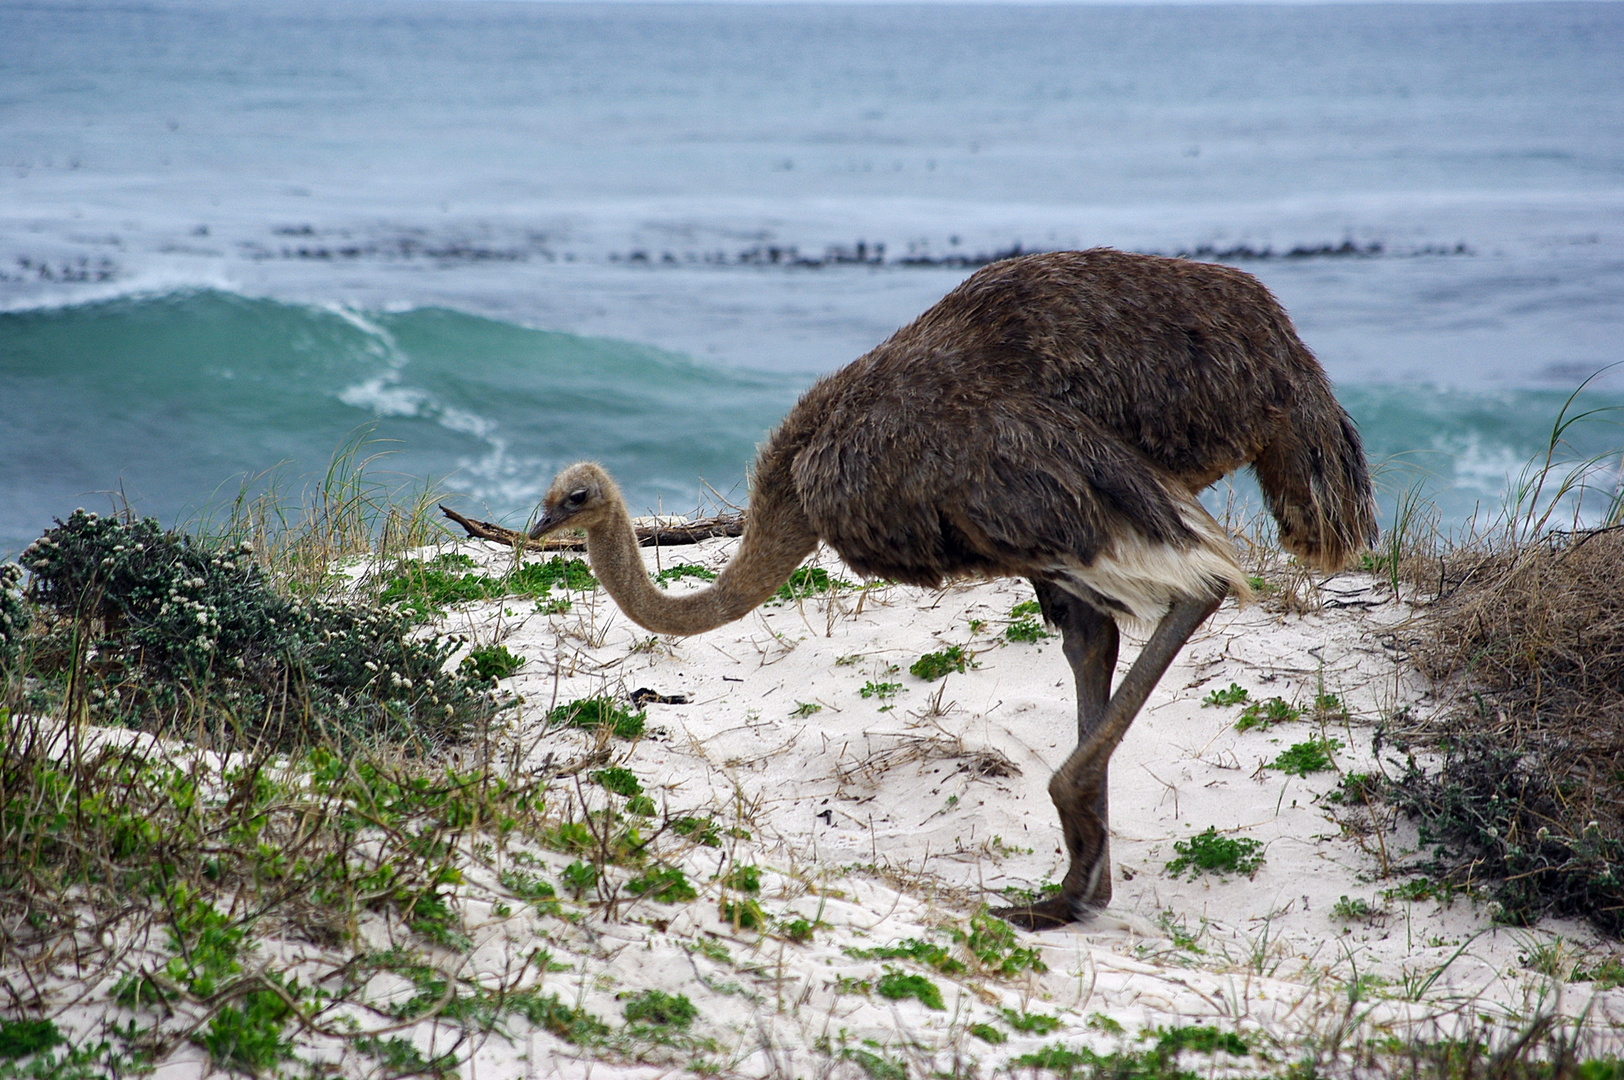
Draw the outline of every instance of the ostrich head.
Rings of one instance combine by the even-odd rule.
[[[586,529],[605,523],[622,503],[617,487],[604,469],[594,462],[580,462],[559,471],[543,499],[541,516],[529,533],[531,539],[538,539],[564,526]]]

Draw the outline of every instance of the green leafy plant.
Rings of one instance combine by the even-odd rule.
[[[971,1025],[966,1029],[970,1035],[991,1045],[1000,1045],[1007,1041],[1007,1036],[992,1025],[984,1023],[976,1023]]]
[[[616,766],[605,769],[593,771],[589,774],[590,779],[609,791],[628,799],[643,794],[643,788],[634,773],[622,767]]]
[[[689,578],[705,581],[713,581],[718,577],[717,573],[697,564],[677,564],[662,570],[654,576],[654,580],[663,587],[667,586],[670,581]]]
[[[1025,1012],[1005,1008],[1000,1010],[1000,1014],[1008,1025],[1014,1030],[1026,1034],[1047,1035],[1061,1027],[1061,1018],[1041,1013]]]
[[[1351,898],[1343,894],[1333,905],[1330,918],[1345,922],[1367,922],[1381,917],[1381,909],[1363,898]]]
[[[1327,720],[1343,719],[1349,716],[1347,706],[1338,695],[1324,692],[1316,695],[1314,706],[1316,714],[1319,718]]]
[[[634,896],[643,896],[662,903],[672,904],[690,901],[697,898],[697,892],[689,882],[681,868],[668,866],[655,869],[629,881],[624,888]]]
[[[822,710],[822,705],[816,703],[798,702],[790,715],[800,717],[807,717],[816,714]]]
[[[1203,698],[1202,703],[1203,707],[1230,706],[1247,702],[1249,698],[1249,691],[1235,683],[1231,683],[1227,688],[1212,691]]]
[[[859,691],[860,696],[865,699],[877,698],[884,700],[895,696],[904,689],[900,683],[868,681]]]
[[[655,989],[648,989],[632,995],[623,1006],[623,1013],[628,1023],[687,1028],[698,1015],[698,1010],[686,996],[681,994],[671,994]]]
[[[1265,730],[1277,723],[1294,721],[1300,718],[1301,710],[1279,697],[1274,697],[1266,700],[1251,703],[1242,712],[1235,725],[1237,731],[1246,731],[1254,728]]]
[[[1344,773],[1337,787],[1327,794],[1326,799],[1333,804],[1362,805],[1373,804],[1382,790],[1383,778],[1379,773]]]
[[[633,739],[643,735],[646,716],[644,710],[634,713],[617,706],[609,697],[593,697],[574,701],[554,707],[547,714],[548,724],[591,730],[607,728],[618,738]]]
[[[742,892],[753,894],[759,894],[761,887],[760,871],[759,867],[752,865],[735,866],[723,879],[723,884],[727,887]]]
[[[1228,873],[1253,875],[1263,864],[1262,844],[1247,837],[1233,838],[1219,835],[1215,827],[1210,826],[1205,831],[1187,840],[1174,842],[1176,857],[1166,864],[1168,874],[1177,877],[1188,871],[1192,880],[1200,873]]]
[[[909,670],[912,675],[927,681],[934,681],[954,672],[964,673],[971,660],[961,646],[954,645],[938,652],[928,653],[922,656],[910,666]]]
[[[719,905],[719,912],[722,920],[742,929],[761,930],[767,926],[768,919],[758,902],[753,899],[748,898],[736,901],[723,899]]]
[[[553,886],[537,877],[519,870],[510,868],[500,872],[498,876],[499,883],[519,898],[531,903],[537,910],[547,914],[558,914],[560,909]]]
[[[214,1013],[204,1030],[193,1036],[193,1041],[204,1048],[216,1064],[254,1074],[262,1074],[293,1055],[293,1042],[284,1032],[293,1010],[280,994],[268,989],[249,991],[238,1003],[223,1006]]]
[[[34,1055],[63,1043],[65,1039],[51,1020],[0,1019],[0,1060],[14,1060]]]
[[[599,879],[600,873],[596,865],[577,860],[569,864],[562,872],[562,880],[579,899],[595,887]]]
[[[1052,636],[1043,627],[1040,620],[1042,606],[1035,600],[1018,603],[1011,608],[1009,616],[1012,621],[1005,629],[1004,636],[1008,641],[1034,643]]]
[[[1343,746],[1338,739],[1321,737],[1293,745],[1279,754],[1269,767],[1294,775],[1301,776],[1334,768],[1332,755]]]
[[[855,588],[854,583],[838,578],[831,578],[827,571],[821,568],[803,566],[794,571],[789,578],[776,592],[775,599],[781,602],[790,602],[826,593],[832,588]]]
[[[930,966],[945,974],[957,974],[966,971],[965,964],[952,956],[946,947],[938,943],[909,938],[895,944],[867,949],[844,947],[843,953],[857,959],[908,959]]]
[[[968,931],[950,930],[954,940],[962,944],[985,972],[1009,978],[1027,970],[1042,974],[1049,969],[1041,958],[1041,949],[1018,947],[1015,929],[1006,922],[985,909],[970,917]]]
[[[505,645],[496,644],[473,649],[460,665],[471,681],[494,687],[497,680],[513,676],[525,662],[524,658],[510,652]]]
[[[689,838],[704,846],[711,847],[720,847],[722,842],[719,828],[712,819],[684,816],[672,820],[669,824],[672,831],[678,835]]]
[[[940,989],[926,977],[918,974],[905,972],[900,969],[888,967],[875,985],[875,991],[890,1000],[918,999],[926,1008],[939,1011],[945,1009]]]
[[[805,944],[811,942],[814,936],[814,923],[804,918],[797,917],[789,920],[781,920],[778,926],[778,932],[783,938],[798,944]]]
[[[460,553],[449,553],[424,562],[403,563],[397,574],[386,583],[380,595],[381,603],[395,606],[420,618],[436,614],[448,605],[518,596],[544,598],[557,586],[574,591],[589,591],[598,588],[598,583],[583,559],[555,556],[547,560],[525,563],[505,574],[495,575],[473,572],[473,560]]]

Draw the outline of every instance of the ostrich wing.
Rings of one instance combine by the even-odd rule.
[[[816,531],[857,571],[930,588],[949,578],[978,575],[1061,576],[1121,560],[1127,552],[1164,551],[1166,563],[1200,549],[1234,566],[1227,539],[1185,488],[1116,435],[1063,402],[1015,392],[977,403],[964,396],[942,395],[929,400],[846,397],[832,409],[795,457],[793,475],[806,512]],[[1131,598],[1118,597],[1108,607],[1154,617]],[[1241,577],[1238,569],[1216,575],[1224,580]],[[1107,601],[1120,590],[1107,588]]]

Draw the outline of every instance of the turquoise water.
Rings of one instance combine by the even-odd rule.
[[[368,313],[199,290],[0,315],[8,436],[0,448],[0,505],[7,507],[0,546],[14,552],[35,536],[37,525],[81,505],[105,511],[116,505],[111,486],[96,492],[92,478],[117,479],[120,498],[168,520],[182,521],[236,495],[241,481],[277,467],[285,489],[319,477],[334,450],[364,430],[379,479],[405,485],[433,479],[467,511],[518,521],[534,506],[556,467],[582,456],[594,456],[617,473],[636,509],[686,512],[698,506],[702,482],[742,502],[744,470],[757,443],[809,379],[704,363],[637,344],[542,331],[440,308]],[[1419,480],[1451,520],[1498,507],[1508,478],[1544,449],[1566,395],[1559,391],[1355,385],[1340,395],[1361,426],[1388,503]],[[1619,425],[1596,422],[1570,432],[1568,455],[1595,456],[1624,444]],[[1624,404],[1619,394],[1585,396],[1589,407]]]
[[[90,478],[118,479],[122,495],[138,509],[179,521],[237,494],[240,479],[280,466],[282,485],[295,489],[323,472],[332,452],[364,430],[374,475],[393,484],[432,479],[474,513],[523,518],[558,465],[590,453],[626,479],[627,495],[639,505],[683,512],[695,509],[700,479],[743,501],[739,483],[757,440],[794,398],[798,380],[753,372],[730,372],[637,344],[538,331],[438,308],[371,314],[198,291],[0,315],[9,436],[0,447],[0,502],[7,507],[0,547],[16,551],[36,526],[78,506],[107,511],[111,496],[87,489]]]
[[[594,456],[617,470],[637,508],[693,509],[709,486],[736,496],[756,441],[811,379],[864,353],[996,252],[1104,245],[1228,261],[1258,275],[1282,300],[1363,428],[1391,493],[1422,481],[1449,524],[1498,505],[1578,382],[1624,355],[1624,3],[1197,5],[571,4],[425,0],[108,0],[99,4],[0,0],[0,498],[0,552],[14,551],[76,505],[105,509],[119,489],[140,511],[178,522],[271,468],[296,488],[361,428],[403,482],[441,481],[474,514],[522,520],[559,464]],[[1571,431],[1572,456],[1603,455],[1624,444],[1616,424]],[[1624,367],[1595,383],[1595,405],[1624,403]]]

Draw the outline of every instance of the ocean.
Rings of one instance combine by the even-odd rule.
[[[569,4],[453,0],[0,2],[0,555],[12,554],[77,505],[193,522],[254,485],[315,483],[338,447],[361,437],[373,473],[408,486],[435,483],[466,513],[522,523],[559,465],[592,456],[620,475],[634,508],[681,512],[718,498],[740,500],[752,447],[811,380],[861,355],[987,260],[1006,253],[1103,245],[1228,262],[1257,275],[1281,298],[1360,425],[1390,508],[1418,484],[1449,529],[1499,507],[1579,384],[1624,355],[1624,3],[1167,5]],[[1617,461],[1624,414],[1603,412],[1565,431],[1568,455]],[[1577,409],[1624,406],[1624,367],[1591,381]]]

